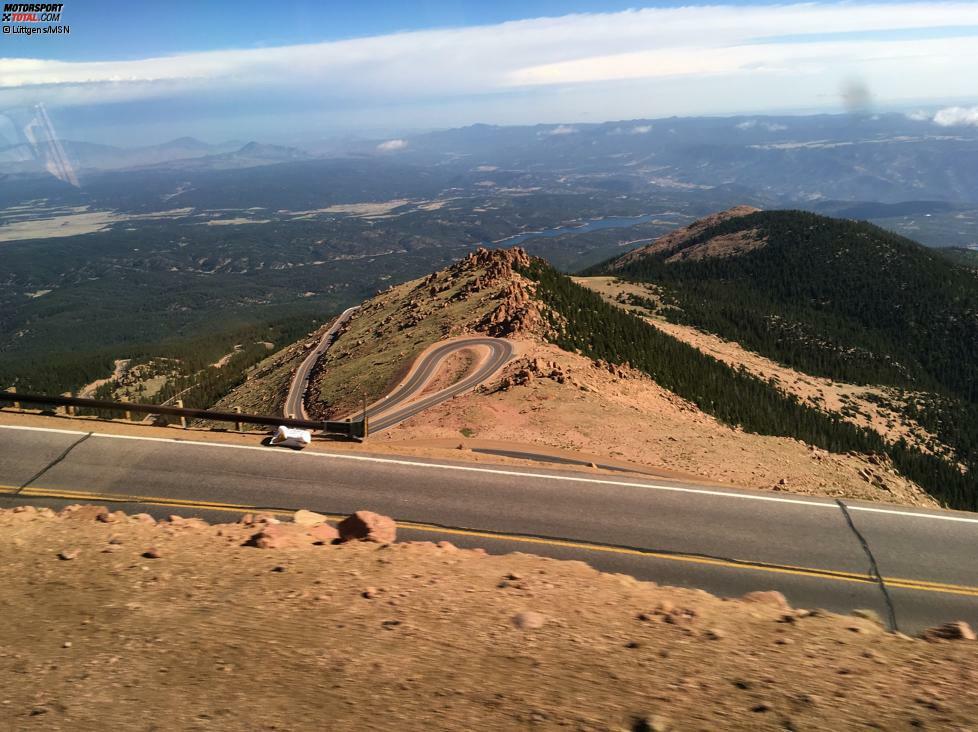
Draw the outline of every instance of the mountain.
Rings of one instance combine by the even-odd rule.
[[[867,500],[890,500],[912,505],[970,505],[977,493],[951,462],[915,442],[892,440],[836,406],[801,400],[767,378],[728,363],[597,294],[518,248],[503,250],[480,249],[447,268],[385,290],[363,303],[314,370],[306,401],[306,410],[320,418],[341,418],[356,410],[363,399],[378,400],[400,381],[420,352],[445,339],[477,334],[510,339],[519,355],[483,387],[437,405],[372,438],[456,447],[461,434],[474,449],[521,451],[560,451],[561,460],[573,462],[616,460],[655,466],[667,475],[688,475],[757,488],[836,494]],[[266,412],[280,410],[294,370],[322,337],[328,325],[264,360],[217,407]],[[478,358],[474,351],[438,377],[443,386],[468,371]]]
[[[181,137],[162,144],[128,148],[86,142],[65,140],[62,144],[69,159],[78,170],[94,171],[123,170],[224,153],[232,149],[226,144],[213,145],[190,137]],[[30,145],[23,143],[0,149],[0,174],[45,174],[44,162],[36,158]]]
[[[632,296],[630,301],[673,323],[713,334],[805,374],[864,385],[886,385],[901,392],[891,407],[930,431],[937,439],[928,449],[960,462],[967,471],[978,464],[978,327],[978,274],[940,253],[864,222],[834,219],[799,211],[758,211],[740,207],[696,223],[590,270],[589,274],[603,274],[652,287],[654,297]]]
[[[404,138],[396,155],[403,159],[427,163],[469,162],[472,168],[494,167],[502,170],[555,169],[595,184],[614,183],[630,189],[687,190],[722,190],[726,187],[739,187],[755,196],[769,196],[806,207],[828,201],[900,203],[905,201],[978,202],[978,127],[942,128],[930,120],[911,119],[902,114],[850,115],[824,115],[667,118],[525,126],[477,125]]]

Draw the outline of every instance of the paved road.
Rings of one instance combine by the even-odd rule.
[[[473,337],[446,342],[425,354],[409,377],[382,400],[366,408],[370,432],[375,433],[388,428],[430,407],[459,395],[477,386],[492,376],[510,360],[515,352],[513,344],[507,340],[487,337]],[[438,369],[442,361],[453,353],[472,347],[483,347],[489,349],[489,355],[473,372],[452,385],[423,398],[417,398]],[[356,421],[361,418],[362,412],[358,412],[350,417]]]
[[[359,306],[349,308],[342,313],[324,335],[315,349],[311,351],[298,368],[292,379],[283,410],[285,416],[292,416],[298,419],[308,419],[304,404],[304,398],[308,385],[310,373],[318,360],[328,349],[332,344],[339,330],[349,319]]]
[[[978,515],[905,509],[857,502],[842,508],[831,500],[699,487],[620,475],[585,475],[553,469],[520,469],[364,454],[295,452],[268,448],[0,427],[0,504],[118,500],[120,506],[169,512],[226,513],[259,507],[287,510],[303,507],[335,515],[367,508],[395,516],[408,538],[448,539],[460,545],[481,545],[493,552],[521,551],[584,560],[597,567],[663,583],[702,588],[727,597],[758,589],[780,589],[795,605],[843,611],[870,607],[886,618],[891,605],[900,629],[910,632],[947,620],[964,619],[978,626]],[[882,575],[891,600],[890,606],[873,574],[867,548]]]

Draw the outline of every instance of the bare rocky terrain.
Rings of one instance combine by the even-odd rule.
[[[219,525],[178,517],[158,523],[146,515],[128,516],[91,505],[60,511],[22,507],[0,512],[0,728],[22,730],[305,730],[313,728],[383,730],[472,730],[970,729],[978,709],[978,646],[969,627],[957,623],[927,632],[924,640],[885,632],[870,612],[846,616],[789,607],[777,592],[728,599],[597,572],[586,565],[519,554],[492,556],[442,543],[393,543],[393,522],[363,512],[334,526],[315,513],[299,512],[281,524],[273,516],[243,516],[239,523]]]

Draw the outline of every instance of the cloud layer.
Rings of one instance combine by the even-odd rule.
[[[968,108],[962,107],[951,107],[940,110],[933,116],[933,121],[940,126],[959,126],[963,125],[974,126],[978,126],[978,106]]]
[[[585,119],[590,106],[605,110],[599,117],[627,117],[799,107],[823,107],[841,103],[845,85],[855,76],[880,100],[968,97],[976,93],[970,80],[978,77],[978,3],[921,2],[913,3],[829,4],[815,3],[780,6],[698,6],[573,15],[503,23],[499,25],[412,32],[341,41],[270,48],[200,52],[127,61],[67,62],[28,58],[0,58],[0,107],[43,101],[54,107],[182,98],[259,107],[269,92],[282,97],[301,94],[309,106],[334,109],[338,118],[391,105],[402,105],[411,124],[439,125],[439,111],[453,123],[467,119],[505,122],[538,119]],[[501,99],[531,99],[518,110],[501,108]]]

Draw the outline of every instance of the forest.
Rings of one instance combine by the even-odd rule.
[[[942,459],[921,452],[902,442],[888,444],[876,433],[856,426],[837,416],[805,405],[748,372],[730,367],[608,303],[597,294],[578,285],[539,259],[522,273],[537,283],[537,295],[548,308],[553,342],[561,348],[614,363],[627,363],[641,370],[661,385],[726,423],[758,434],[791,437],[836,453],[853,451],[865,454],[887,454],[898,470],[950,508],[971,510],[978,508],[978,486],[972,473],[964,473]]]
[[[828,218],[800,211],[767,211],[730,219],[706,230],[685,243],[686,250],[723,234],[754,230],[767,244],[744,255],[668,262],[657,256],[643,257],[614,272],[624,278],[656,284],[664,292],[662,315],[671,320],[712,332],[805,373],[858,384],[889,385],[927,396],[912,400],[906,412],[953,449],[964,464],[978,464],[978,274],[948,259],[944,254],[864,222]],[[590,272],[612,273],[610,262],[592,268]]]

